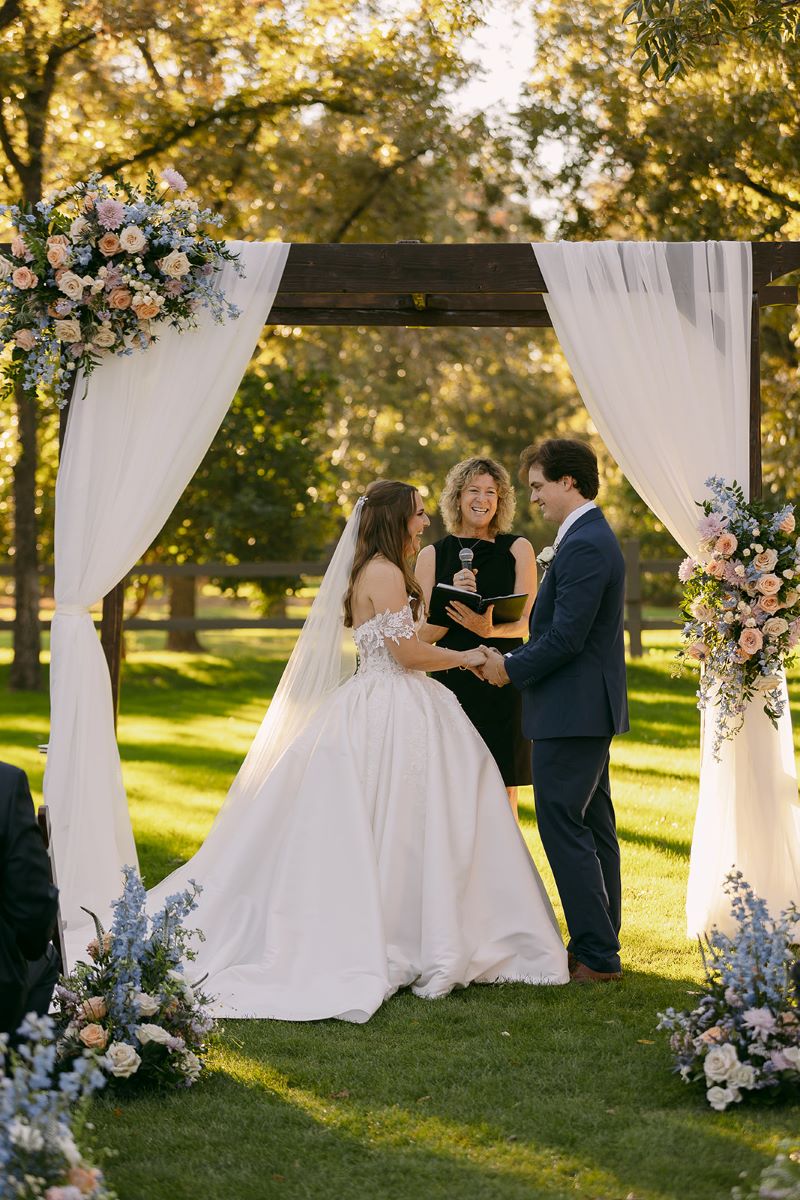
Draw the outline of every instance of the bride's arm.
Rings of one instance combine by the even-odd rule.
[[[485,651],[479,650],[457,651],[430,645],[420,640],[410,625],[410,613],[408,630],[396,639],[387,636],[385,643],[393,658],[406,669],[425,671],[441,671],[457,667],[479,667],[485,660]],[[376,614],[388,612],[399,614],[408,610],[408,602],[401,570],[389,562],[373,560],[364,571],[364,588]]]

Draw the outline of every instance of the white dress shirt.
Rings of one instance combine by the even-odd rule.
[[[557,549],[565,534],[572,525],[583,515],[598,506],[593,500],[589,500],[568,514],[559,527],[552,548]]]

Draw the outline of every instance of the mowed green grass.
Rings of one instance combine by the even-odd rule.
[[[101,1097],[93,1107],[97,1141],[115,1151],[107,1171],[122,1200],[259,1200],[263,1197],[397,1198],[580,1198],[584,1200],[723,1200],[744,1170],[753,1176],[773,1157],[777,1142],[799,1128],[800,1104],[766,1107],[749,1104],[716,1115],[672,1074],[665,1040],[654,1029],[659,1008],[691,1005],[702,975],[697,947],[685,938],[684,899],[698,772],[698,730],[693,678],[674,679],[669,635],[654,635],[645,657],[630,666],[633,731],[613,746],[613,785],[623,854],[625,979],[620,985],[595,988],[474,987],[434,1003],[397,995],[365,1027],[338,1023],[227,1022],[211,1057],[209,1076],[191,1092],[156,1098]],[[132,816],[146,880],[153,884],[198,847],[269,702],[293,637],[277,635],[205,638],[209,654],[182,656],[147,648],[132,653],[125,666],[119,736]],[[38,793],[43,765],[35,745],[47,740],[47,699],[6,691],[9,652],[0,649],[0,755],[26,768]],[[521,798],[525,834],[558,910],[552,879],[539,846],[529,789]]]

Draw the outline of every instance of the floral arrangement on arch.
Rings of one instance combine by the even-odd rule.
[[[713,929],[702,950],[706,975],[705,988],[692,1011],[677,1012],[671,1008],[660,1014],[658,1028],[669,1031],[676,1070],[686,1084],[703,1085],[710,1107],[720,1111],[741,1100],[744,1093],[766,1096],[800,1092],[800,967],[793,932],[800,917],[800,912],[794,904],[775,919],[771,919],[767,906],[737,872],[727,875],[725,889],[732,899],[732,912],[738,928],[732,937]]]
[[[115,912],[110,931],[105,931],[93,913],[97,936],[87,946],[90,962],[78,962],[74,970],[56,989],[60,1060],[70,1062],[91,1050],[99,1068],[111,1082],[188,1087],[196,1082],[204,1066],[203,1057],[215,1024],[206,1007],[209,1001],[198,984],[189,984],[181,964],[196,957],[190,945],[192,937],[203,938],[200,930],[187,930],[182,922],[195,907],[200,888],[194,883],[184,892],[168,897],[162,910],[151,919],[145,910],[146,892],[136,870],[126,866],[123,894],[114,904]]]
[[[747,705],[758,697],[768,718],[776,725],[787,701],[779,673],[791,662],[800,639],[800,539],[795,537],[794,506],[786,505],[773,513],[761,500],[747,502],[740,487],[713,476],[705,482],[714,497],[701,503],[704,513],[697,526],[701,544],[697,558],[685,558],[677,573],[685,589],[680,608],[685,619],[679,656],[703,664],[697,697],[700,710],[714,706],[713,754],[718,759],[722,742],[733,738],[742,726]]]
[[[150,171],[143,190],[117,176],[108,184],[96,173],[27,210],[17,206],[0,205],[0,211],[15,227],[9,258],[0,254],[0,348],[12,347],[11,361],[4,369],[6,388],[18,380],[26,389],[51,388],[60,407],[68,400],[75,370],[81,366],[87,378],[107,353],[128,354],[153,343],[159,323],[166,322],[181,331],[195,326],[198,308],[207,307],[218,322],[240,314],[218,289],[215,277],[227,260],[242,274],[237,256],[202,227],[220,225],[222,218],[183,195],[187,183],[176,170],[162,172],[163,189]]]
[[[8,1050],[8,1035],[0,1036],[0,1195],[25,1200],[114,1200],[114,1194],[107,1188],[101,1170],[87,1163],[76,1142],[83,1128],[85,1103],[89,1096],[107,1082],[88,1051],[76,1058],[69,1071],[59,1071],[53,1020],[29,1014],[20,1026],[16,1048]]]

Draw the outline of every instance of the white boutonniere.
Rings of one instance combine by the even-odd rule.
[[[554,546],[550,545],[544,547],[537,556],[536,561],[543,571],[546,571],[554,559],[556,552]]]

